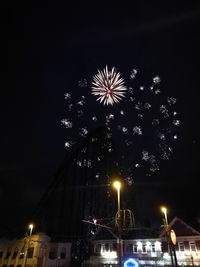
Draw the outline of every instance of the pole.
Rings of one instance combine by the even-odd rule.
[[[29,227],[30,231],[29,236],[27,233],[27,242],[26,240],[27,244],[27,248],[26,245],[25,243],[25,247],[24,258],[23,267],[26,267],[27,258],[28,254],[29,245],[32,234],[33,229],[34,225],[33,224],[29,224]]]
[[[167,239],[167,241],[170,253],[171,260],[172,266],[175,266],[174,261],[173,254],[173,250],[170,237],[169,231],[169,227],[170,226],[166,225]]]
[[[117,188],[118,204],[118,253],[119,263],[119,267],[123,266],[122,265],[122,247],[121,232],[121,214],[120,199],[120,187]]]
[[[170,235],[170,230],[168,222],[167,213],[167,208],[165,207],[161,207],[161,211],[163,212],[164,216],[164,227],[166,234],[168,247],[171,259],[171,262],[172,266],[177,266],[176,262],[177,263],[175,258],[174,257],[175,254],[174,253],[173,246]]]
[[[29,246],[30,236],[27,237],[27,242],[26,240],[27,244],[25,244],[25,248],[24,257],[23,267],[26,267],[27,257]]]
[[[178,265],[176,254],[176,249],[174,244],[172,244],[173,248],[174,259],[175,267],[179,266]]]

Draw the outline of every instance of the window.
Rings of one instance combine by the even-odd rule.
[[[190,242],[190,249],[192,252],[196,252],[196,247],[195,242]]]
[[[137,243],[137,252],[142,252],[142,243],[143,242],[139,241]]]
[[[128,244],[127,248],[128,252],[129,253],[133,253],[133,245],[132,244]]]
[[[16,259],[16,258],[18,254],[18,248],[14,248],[16,249],[14,250],[12,258],[15,259]]]
[[[23,247],[20,253],[20,258],[19,256],[20,259],[24,258],[24,249]]]
[[[58,256],[57,255],[55,247],[52,247],[49,252],[49,259],[54,259]]]
[[[66,248],[63,247],[61,250],[60,257],[61,259],[65,259],[66,257]]]
[[[33,257],[34,247],[29,247],[27,253],[27,258],[32,258]]]
[[[96,253],[100,253],[101,249],[101,244],[96,244],[94,248],[94,252]]]
[[[10,257],[11,253],[11,249],[9,247],[8,250],[7,250],[5,258],[8,259]]]
[[[109,244],[107,242],[105,245],[105,251],[108,252],[109,250]]]
[[[178,243],[179,249],[179,251],[183,252],[185,250],[184,243],[185,242],[180,242]]]
[[[145,243],[144,245],[143,243],[142,248],[143,253],[146,253],[147,252],[146,247]]]
[[[161,242],[160,241],[156,241],[155,244],[155,251],[157,252],[161,252]]]
[[[38,257],[40,258],[46,255],[47,246],[45,244],[41,244],[41,245],[38,252]]]
[[[3,251],[0,251],[0,260],[3,256]]]
[[[135,243],[133,246],[133,252],[136,253],[138,252],[137,247],[137,245]]]
[[[153,243],[151,246],[152,252],[155,252],[155,245]]]
[[[146,243],[146,249],[148,252],[151,251],[151,243],[152,242],[148,241]]]

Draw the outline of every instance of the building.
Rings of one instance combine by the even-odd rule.
[[[59,243],[51,242],[51,238],[44,233],[38,233],[33,235],[24,237],[20,239],[11,240],[3,238],[0,239],[0,267],[37,267],[66,267],[70,266],[71,250],[71,243]]]
[[[172,265],[170,249],[165,229],[159,234],[149,229],[143,229],[139,230],[133,230],[126,233],[122,240],[123,262],[131,258],[141,266],[170,266]],[[169,225],[170,229],[173,229],[176,234],[176,238],[175,253],[177,261],[177,265],[182,266],[200,266],[200,233],[182,220],[176,217],[171,222]],[[117,245],[117,236],[113,233],[110,232],[106,234],[106,230],[102,229],[102,235],[100,230],[99,234],[91,241],[91,255],[89,259],[84,262],[83,266],[91,267],[95,266],[108,267],[118,266]]]
[[[94,267],[114,267],[118,266],[118,238],[116,229],[112,231],[109,227],[105,228],[100,227],[94,236],[90,241],[90,245],[89,258],[81,263],[75,253],[70,242],[55,242],[48,236],[44,233],[39,233],[24,237],[20,239],[9,240],[4,238],[0,239],[0,267],[67,267],[71,266]],[[135,267],[140,266],[148,267],[155,266],[172,266],[171,256],[169,242],[167,238],[165,228],[157,231],[149,228],[133,228],[123,233],[121,242],[122,254],[122,262],[132,259],[135,263]],[[176,243],[174,247],[177,263],[173,266],[200,266],[200,233],[195,229],[179,218],[175,217],[169,225],[169,229],[173,229],[176,234]],[[74,254],[77,262],[73,260]]]

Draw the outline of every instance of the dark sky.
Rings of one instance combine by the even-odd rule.
[[[141,198],[152,198],[151,206],[146,209],[150,214],[152,209],[159,217],[158,204],[164,203],[170,206],[172,211],[170,216],[177,215],[192,219],[200,216],[199,205],[199,187],[198,183],[199,173],[199,87],[200,77],[199,73],[200,45],[199,29],[200,25],[200,5],[194,1],[147,1],[134,1],[130,4],[123,1],[106,1],[73,3],[69,5],[68,1],[42,3],[35,1],[27,1],[14,3],[8,2],[3,10],[1,39],[3,44],[2,53],[1,118],[0,177],[1,179],[0,193],[1,207],[1,229],[9,228],[15,231],[17,227],[24,227],[25,223],[30,219],[32,211],[52,180],[66,153],[64,145],[66,134],[65,130],[60,124],[60,120],[65,116],[66,104],[64,100],[64,94],[67,88],[72,88],[81,77],[89,77],[95,73],[97,69],[107,65],[116,66],[125,72],[134,67],[141,69],[146,73],[159,74],[166,89],[176,97],[181,116],[181,129],[174,156],[167,165],[154,180],[148,182],[141,191]],[[160,192],[157,199],[151,197],[155,189]]]

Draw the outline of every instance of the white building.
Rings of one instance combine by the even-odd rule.
[[[161,234],[154,237],[147,237],[142,232],[138,234],[136,230],[133,230],[124,235],[122,242],[122,254],[123,262],[130,258],[134,259],[138,264],[140,266],[150,267],[151,266],[172,266],[171,255],[168,242],[166,236],[166,232],[162,230]],[[175,217],[169,225],[171,229],[175,230],[176,235],[176,244],[174,248],[177,261],[177,266],[200,266],[200,233],[180,219]],[[106,234],[103,228],[104,233],[95,237],[95,239],[91,241],[91,251],[89,260],[85,261],[83,265],[85,267],[111,267],[118,266],[117,241],[112,235]],[[174,261],[174,266],[176,265]]]

